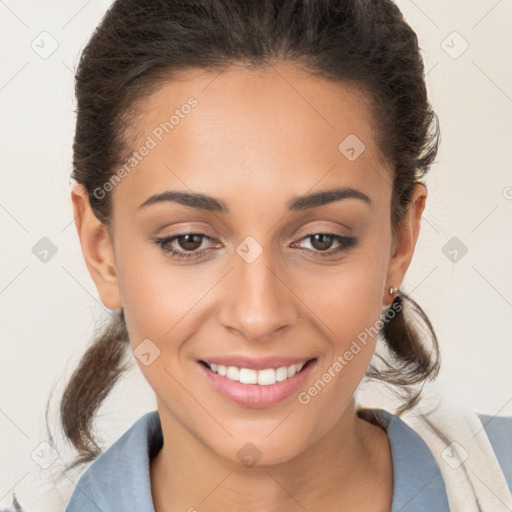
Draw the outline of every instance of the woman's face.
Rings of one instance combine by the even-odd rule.
[[[363,95],[350,87],[318,79],[283,64],[264,70],[232,69],[221,74],[196,70],[166,84],[144,101],[142,114],[134,121],[130,148],[139,155],[126,166],[112,192],[113,210],[112,238],[98,236],[94,276],[103,304],[112,309],[123,307],[131,342],[141,370],[157,396],[162,421],[193,437],[218,454],[236,462],[248,456],[269,464],[291,459],[327,434],[337,422],[354,414],[352,398],[372,358],[377,338],[374,334],[383,307],[392,302],[388,286],[400,286],[414,249],[425,191],[420,185],[414,191],[421,204],[414,217],[393,241],[390,222],[391,172],[379,155],[372,129],[374,124]],[[205,362],[246,369],[238,373],[232,368],[225,377],[207,368]],[[284,380],[293,370],[272,370],[308,362],[299,373]],[[235,382],[243,373],[243,380],[260,379],[261,385]],[[161,246],[156,240],[182,236]],[[307,198],[331,190],[339,192]],[[89,214],[89,227],[97,221]],[[93,256],[86,256],[90,269]]]

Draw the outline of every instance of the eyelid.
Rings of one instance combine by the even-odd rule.
[[[294,231],[291,236],[298,239],[295,241],[301,241],[306,238],[319,234],[327,234],[344,238],[351,238],[350,229],[346,228],[350,232],[346,234],[336,229],[324,226],[320,226],[315,229],[308,229],[304,228],[304,232],[301,237],[295,234],[301,230],[302,226],[300,228]],[[218,241],[216,236],[211,236],[204,232],[204,228],[196,228],[192,227],[181,231],[167,235],[155,236],[152,238],[155,240],[174,239],[171,241],[175,241],[178,238],[188,235],[198,235],[211,242]]]
[[[334,239],[335,245],[339,245],[337,249],[330,249],[323,251],[318,250],[306,249],[307,251],[325,255],[332,254],[346,250],[354,246],[358,243],[358,239],[355,237],[342,235],[335,232],[331,232],[327,230],[322,230],[324,231],[311,232],[302,237],[298,239],[298,242],[293,242],[293,246],[305,240],[309,240],[313,237],[318,234],[326,235]]]
[[[181,249],[173,249],[171,244],[181,237],[188,235],[196,235],[202,237],[201,244],[205,240],[215,241],[215,239],[209,236],[204,233],[191,231],[186,233],[181,233],[166,237],[156,238],[153,242],[159,246],[170,258],[176,261],[189,261],[193,262],[196,260],[202,261],[214,252],[214,248],[199,249],[192,251],[188,251]],[[331,247],[325,251],[298,247],[305,252],[313,254],[315,258],[327,258],[342,254],[357,246],[360,241],[355,237],[351,237],[337,234],[328,230],[320,230],[306,233],[305,235],[298,239],[298,242],[293,242],[292,246],[309,239],[318,234],[327,235],[334,239],[334,249]]]
[[[215,237],[210,236],[203,232],[196,230],[189,230],[191,231],[176,233],[178,234],[174,234],[167,236],[157,237],[157,240],[168,240],[168,244],[174,243],[178,239],[185,236],[190,235],[195,235],[201,237],[201,244],[210,242],[213,246],[217,246],[220,244]],[[194,251],[183,251],[185,252],[194,253],[198,253],[203,252],[210,249],[201,249]]]
[[[344,237],[348,238],[353,236],[353,230],[347,226],[343,225],[340,229],[340,227],[335,227],[331,225],[316,225],[313,227],[307,227],[302,226],[298,229],[293,232],[290,236],[296,239],[302,240],[304,237],[311,236],[317,234],[331,234],[337,236]]]

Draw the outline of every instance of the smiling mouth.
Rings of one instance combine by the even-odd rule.
[[[316,357],[299,364],[294,364],[277,368],[267,368],[259,370],[234,366],[229,366],[206,362],[208,361],[199,360],[200,363],[214,373],[236,382],[244,384],[257,384],[263,386],[272,385],[286,380],[303,371],[308,366],[316,361]]]

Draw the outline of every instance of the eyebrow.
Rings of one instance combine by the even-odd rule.
[[[287,203],[287,208],[291,211],[296,211],[319,207],[333,202],[351,198],[358,199],[373,207],[372,201],[369,196],[362,192],[351,187],[339,187],[331,189],[325,190],[302,196],[297,196],[290,199]],[[203,194],[168,190],[161,193],[153,195],[141,204],[137,209],[141,209],[153,204],[164,202],[173,202],[194,208],[212,212],[228,213],[229,209],[226,203],[221,200]]]

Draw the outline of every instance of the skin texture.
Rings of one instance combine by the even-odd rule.
[[[189,71],[178,81],[168,82],[146,99],[130,133],[136,151],[156,127],[192,96],[199,102],[113,190],[113,226],[110,232],[92,215],[84,188],[77,184],[71,193],[83,255],[104,306],[113,309],[124,308],[132,349],[148,338],[159,348],[160,354],[148,367],[136,359],[143,374],[156,393],[165,444],[151,464],[152,491],[156,512],[186,510],[300,511],[305,510],[361,510],[390,511],[392,495],[392,461],[387,433],[355,415],[353,396],[372,358],[377,338],[370,337],[367,344],[307,406],[299,403],[295,394],[273,407],[258,409],[233,404],[213,390],[199,371],[197,359],[232,354],[317,357],[317,363],[302,389],[307,389],[347,350],[360,332],[376,323],[383,308],[392,304],[389,286],[400,287],[413,255],[426,198],[426,187],[416,184],[407,214],[396,239],[392,238],[390,219],[392,173],[377,151],[367,99],[355,88],[314,77],[285,63],[258,70],[235,67],[223,72]],[[288,212],[287,201],[292,197],[339,186],[352,186],[371,197],[372,207],[354,197],[303,211]],[[169,201],[137,209],[149,196],[169,189],[207,194],[227,203],[229,213],[207,212]],[[194,244],[174,240],[174,250],[212,250],[190,260],[174,260],[154,242],[154,238],[183,234],[188,229],[212,237]],[[327,249],[307,235],[325,232],[357,237],[357,245],[326,257],[321,255],[340,246],[334,238]],[[337,147],[350,134],[356,134],[367,148],[352,162]],[[248,264],[235,250],[250,235],[264,250],[256,260]],[[247,442],[253,443],[262,454],[256,466],[246,467],[236,455]]]

